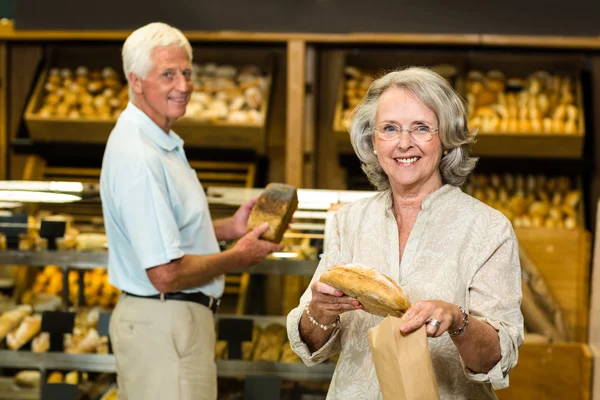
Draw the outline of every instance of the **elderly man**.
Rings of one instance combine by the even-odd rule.
[[[282,247],[259,239],[267,228],[266,224],[246,235],[247,219],[255,200],[244,204],[230,219],[211,221],[206,197],[194,170],[189,166],[183,147],[183,141],[171,128],[174,122],[185,113],[192,89],[192,51],[190,43],[180,31],[163,23],[151,23],[133,32],[124,43],[122,54],[124,71],[130,86],[130,102],[120,116],[108,140],[102,165],[101,190],[104,218],[109,248],[109,281],[123,292],[111,318],[110,335],[117,362],[119,398],[133,400],[166,399],[216,399],[217,385],[214,357],[215,339],[213,315],[224,287],[223,273],[253,265]],[[240,239],[232,249],[220,252],[217,240]]]

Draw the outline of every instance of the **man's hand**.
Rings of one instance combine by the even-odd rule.
[[[252,210],[258,199],[258,196],[241,205],[236,212],[231,218],[232,219],[231,223],[232,228],[232,232],[236,239],[240,238],[246,234],[247,225],[248,219]]]
[[[225,219],[213,220],[213,224],[217,240],[235,240],[240,238],[246,234],[248,218],[252,210],[258,199],[258,196],[248,201],[241,206],[239,208],[233,216]]]
[[[264,223],[259,227],[250,232],[241,238],[232,249],[238,254],[239,261],[238,266],[241,268],[248,267],[260,262],[273,252],[280,251],[285,247],[281,244],[277,244],[267,241],[259,239],[260,236],[268,230],[268,223]]]

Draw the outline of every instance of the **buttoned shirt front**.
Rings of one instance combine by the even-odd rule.
[[[183,148],[184,141],[172,130],[167,134],[143,112],[130,102],[120,116],[108,139],[103,159],[100,183],[102,204],[109,251],[109,282],[117,288],[136,295],[153,295],[159,293],[147,277],[147,269],[165,264],[186,254],[208,255],[220,252],[214,231],[206,197],[195,171],[190,167]],[[214,297],[219,297],[223,294],[224,280],[222,275],[200,287],[189,289],[184,292],[201,292]]]

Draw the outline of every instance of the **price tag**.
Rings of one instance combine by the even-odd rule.
[[[245,378],[244,389],[244,400],[279,400],[281,397],[281,391],[282,381],[280,377],[276,376],[249,376]]]
[[[64,236],[66,225],[66,221],[49,221],[43,220],[41,223],[39,235],[43,238],[47,239],[48,246],[48,250],[57,250],[56,239]]]
[[[54,352],[64,352],[64,334],[68,333],[72,333],[75,319],[75,312],[50,311],[46,311],[42,313],[42,324],[41,331],[50,333],[50,347],[49,351]]]
[[[108,344],[108,349],[109,353],[112,353],[112,348],[110,340],[109,332],[111,313],[102,312],[101,311],[99,315],[98,326],[98,333],[100,337],[106,336],[109,339]]]
[[[228,342],[228,359],[242,359],[241,345],[243,341],[252,341],[253,323],[252,319],[242,319],[228,318],[226,319],[219,319],[218,327],[219,335],[219,340],[224,340]]]
[[[28,215],[23,213],[18,213],[8,216],[0,216],[0,232],[4,234],[6,238],[6,244],[8,249],[19,249],[19,234],[26,234],[28,230]]]
[[[80,398],[78,388],[76,385],[64,384],[63,383],[59,384],[56,383],[50,384],[45,383],[43,386],[41,397],[41,400],[75,400]]]

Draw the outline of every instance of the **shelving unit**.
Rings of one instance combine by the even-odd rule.
[[[42,371],[55,370],[78,370],[92,372],[116,373],[114,354],[71,354],[51,352],[43,353],[35,353],[27,351],[0,350],[0,368],[23,369],[33,369]],[[266,375],[278,376],[284,379],[308,381],[330,381],[336,365],[330,363],[326,363],[310,368],[300,363],[296,364],[276,362],[264,362],[236,360],[216,360],[218,377],[229,378],[243,378],[253,375],[268,376]],[[95,268],[106,268],[108,257],[107,252],[46,251],[36,252],[22,252],[14,250],[0,251],[0,265],[27,265],[32,266],[55,265],[65,269],[85,270]],[[319,261],[307,260],[276,260],[268,259],[248,270],[251,274],[312,276]],[[274,323],[285,325],[286,316],[275,316],[216,314],[215,321],[228,318],[249,319],[262,326]]]

